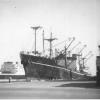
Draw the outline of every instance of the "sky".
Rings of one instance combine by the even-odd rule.
[[[27,50],[33,50],[34,48],[34,32],[31,28],[31,26],[36,26],[40,25],[44,28],[39,30],[37,32],[37,48],[38,50],[42,50],[42,33],[43,29],[44,29],[45,34],[45,38],[49,37],[51,32],[54,34],[52,35],[58,39],[52,43],[55,44],[62,41],[67,39],[69,37],[75,37],[76,41],[76,42],[81,41],[81,46],[77,49],[82,48],[82,47],[85,43],[87,45],[86,49],[84,49],[83,55],[86,55],[91,50],[94,56],[89,59],[87,63],[89,67],[89,72],[93,75],[97,74],[96,73],[96,57],[98,54],[98,47],[97,47],[100,43],[100,38],[99,29],[100,23],[99,25],[100,11],[99,13],[100,5],[100,0],[0,0],[0,62],[5,61],[18,61],[20,60],[19,53],[20,51]],[[48,48],[48,44],[46,41],[46,45],[45,48],[47,49]],[[73,46],[75,45],[74,43]]]

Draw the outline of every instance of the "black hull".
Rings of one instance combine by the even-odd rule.
[[[83,74],[71,71],[63,67],[57,65],[56,61],[54,59],[50,59],[36,56],[24,54],[20,54],[21,59],[21,63],[23,64],[25,72],[25,76],[28,77],[43,79],[85,79],[88,77],[84,74]]]

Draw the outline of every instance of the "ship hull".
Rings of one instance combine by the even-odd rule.
[[[46,58],[33,56],[29,55],[21,54],[21,62],[23,65],[25,72],[25,76],[27,77],[31,77],[43,79],[62,79],[63,78],[64,79],[69,78],[68,73],[65,73],[67,72],[59,68],[59,65],[58,67],[55,60],[48,59]]]
[[[22,62],[25,72],[25,76],[28,77],[36,78],[41,79],[69,79],[67,80],[72,79],[82,79],[86,78],[86,75],[84,74],[79,73],[75,72],[72,71],[58,65],[57,64],[55,60],[53,59],[52,59],[41,57],[30,55],[24,54],[20,54],[21,60],[21,64]]]

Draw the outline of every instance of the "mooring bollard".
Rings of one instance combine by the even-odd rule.
[[[9,83],[11,83],[11,79],[13,78],[9,77]]]
[[[70,78],[72,81],[72,70],[70,70]]]

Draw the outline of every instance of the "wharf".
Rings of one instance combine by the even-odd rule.
[[[96,81],[53,81],[37,80],[33,80],[30,82],[26,82],[25,79],[21,80],[17,79],[19,80],[12,80],[11,83],[7,83],[9,82],[5,79],[6,80],[0,80],[0,99],[100,99],[100,88],[96,86]]]

